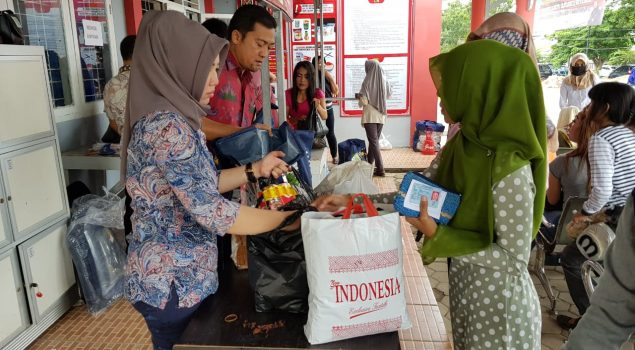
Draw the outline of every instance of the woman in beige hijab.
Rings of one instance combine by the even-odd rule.
[[[132,201],[132,230],[125,273],[125,296],[144,317],[151,333],[154,349],[171,349],[202,301],[217,290],[218,284],[216,236],[226,233],[248,235],[270,231],[281,225],[291,213],[253,209],[226,200],[219,194],[256,180],[260,176],[279,176],[289,169],[280,158],[282,152],[274,152],[258,162],[218,173],[212,158],[205,145],[205,137],[201,130],[201,121],[218,81],[218,69],[227,54],[227,41],[209,33],[203,26],[174,11],[156,12],[150,11],[144,15],[137,38],[134,55],[135,67],[131,72],[125,128],[123,154],[126,187]]]
[[[600,83],[600,79],[589,67],[590,60],[584,53],[579,53],[572,56],[569,61],[569,74],[562,82],[560,93],[560,109],[567,107],[574,106],[581,110],[590,103],[588,93],[592,87]]]
[[[501,12],[490,17],[485,21],[473,32],[469,34],[466,41],[471,41],[483,39],[495,40],[509,46],[517,48],[527,53],[535,64],[537,63],[535,50],[530,28],[526,21],[521,17],[514,13],[508,12]],[[450,140],[460,129],[460,123],[455,123],[450,125],[447,139]]]

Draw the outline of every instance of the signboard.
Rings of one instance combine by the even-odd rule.
[[[311,61],[315,55],[315,46],[317,43],[315,36],[315,27],[317,26],[319,36],[321,24],[320,14],[317,15],[317,22],[315,24],[313,0],[294,0],[294,16],[291,26],[292,55],[293,67],[298,63],[302,61]],[[323,0],[322,9],[323,11],[324,53],[317,53],[325,58],[325,68],[333,77],[337,77],[337,71],[336,67],[337,63],[337,37],[336,33],[337,13],[336,0]]]
[[[293,5],[292,0],[263,0],[262,3],[263,3],[280,10],[289,18],[293,18]],[[243,5],[261,5],[261,2],[257,0],[237,0],[237,6],[239,7]]]
[[[341,85],[345,97],[351,97],[358,93],[365,75],[364,64],[367,59],[378,59],[392,87],[392,96],[387,102],[388,111],[389,115],[404,115],[409,112],[410,80],[410,50],[412,18],[412,0],[357,0],[355,1],[343,1],[343,55],[344,79]],[[357,101],[346,101],[342,109],[342,114],[349,116],[362,114]]]
[[[605,7],[605,0],[542,0],[536,11],[534,30],[535,34],[550,34],[558,30],[572,28],[598,25],[602,24]]]
[[[294,45],[293,52],[293,66],[302,61],[311,61],[315,55],[315,49],[314,45]],[[331,75],[335,76],[336,72],[336,46],[331,44],[324,44],[324,50],[325,68]]]
[[[83,19],[82,23],[84,35],[84,45],[89,46],[103,46],[104,43],[102,26],[101,22]]]

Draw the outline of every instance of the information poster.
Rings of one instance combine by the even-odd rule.
[[[344,1],[344,35],[345,55],[392,54],[407,54],[409,50],[409,19],[410,0],[391,0],[375,3],[368,1],[356,0],[358,1]]]
[[[390,82],[392,90],[392,94],[389,100],[387,100],[387,107],[389,111],[393,110],[403,110],[407,109],[407,87],[408,57],[386,57],[380,63],[386,75],[386,79]],[[345,89],[345,96],[353,96],[360,91],[361,85],[365,76],[364,66],[367,58],[346,58],[344,61],[344,70],[345,74],[344,78],[346,82]],[[345,106],[345,110],[350,111],[362,111],[358,106],[357,101],[346,101]]]
[[[293,60],[293,66],[302,61],[311,61],[315,55],[315,49],[314,45],[294,45]],[[324,48],[325,70],[335,76],[336,68],[336,45],[326,44],[325,43]]]
[[[292,23],[293,23],[292,28],[292,41],[295,43],[305,43],[312,42],[312,34],[313,28],[311,24],[312,20],[309,18],[302,18],[298,19],[294,19]]]
[[[358,93],[365,75],[364,66],[366,59],[377,59],[386,74],[386,78],[392,87],[392,95],[387,101],[388,115],[406,115],[409,111],[409,85],[411,33],[411,22],[412,0],[359,0],[357,1],[343,1],[342,15],[343,19],[343,66],[344,74],[341,86],[345,97],[352,97]],[[343,116],[354,116],[362,114],[357,101],[346,101],[342,110]]]
[[[534,30],[538,34],[550,34],[558,30],[598,25],[602,24],[606,4],[604,0],[542,0],[536,12]]]
[[[337,41],[337,9],[335,0],[323,0],[322,8],[323,14],[317,13],[317,20],[314,15],[314,7],[313,0],[294,0],[294,16],[291,27],[292,27],[292,50],[291,50],[293,66],[302,61],[311,61],[315,55],[315,46],[318,45],[318,55],[324,56],[325,64],[325,70],[337,79],[337,52],[338,48]],[[315,36],[315,30],[317,26],[318,32],[318,40],[323,29],[324,37],[324,53],[320,52],[321,48],[318,41]],[[321,17],[323,17],[323,26]]]

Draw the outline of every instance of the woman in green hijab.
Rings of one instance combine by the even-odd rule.
[[[525,52],[491,40],[478,40],[460,46],[449,52],[431,59],[430,68],[446,119],[463,124],[459,133],[449,141],[424,175],[444,186],[462,194],[461,206],[448,226],[438,225],[427,215],[427,200],[422,201],[420,218],[406,218],[426,236],[420,253],[425,262],[431,262],[440,257],[452,257],[449,272],[451,317],[455,349],[495,348],[500,349],[540,349],[541,315],[538,297],[527,270],[531,244],[541,220],[545,199],[547,167],[546,154],[546,118],[540,80],[534,63]],[[332,196],[319,198],[314,204],[321,210],[332,210],[346,202],[349,196]],[[375,201],[386,202],[382,196],[372,196]]]
[[[427,200],[421,200],[421,217],[407,219],[426,236],[421,252],[423,258],[452,257],[449,272],[451,316],[455,349],[499,348],[540,349],[541,315],[538,297],[527,270],[532,240],[539,226],[543,210],[546,186],[546,119],[540,80],[533,62],[523,51],[489,40],[480,40],[462,45],[451,51],[431,59],[430,68],[446,117],[462,125],[460,132],[445,146],[437,164],[433,164],[427,174],[440,184],[462,194],[462,202],[455,216],[448,226],[438,225],[427,215]]]

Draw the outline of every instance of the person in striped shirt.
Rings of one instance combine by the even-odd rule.
[[[589,141],[588,158],[590,177],[590,187],[589,198],[583,205],[582,212],[575,215],[572,221],[581,222],[589,220],[589,216],[604,210],[609,216],[607,224],[614,229],[628,197],[635,187],[635,133],[631,127],[635,118],[635,90],[625,84],[614,82],[600,83],[589,91],[591,102],[584,110],[586,121],[595,132]],[[581,274],[581,266],[585,259],[574,243],[565,248],[562,255],[562,264],[569,291],[581,315],[583,315],[589,305],[589,300],[583,285]],[[557,320],[561,327],[568,329],[574,328],[578,320],[560,314]]]

